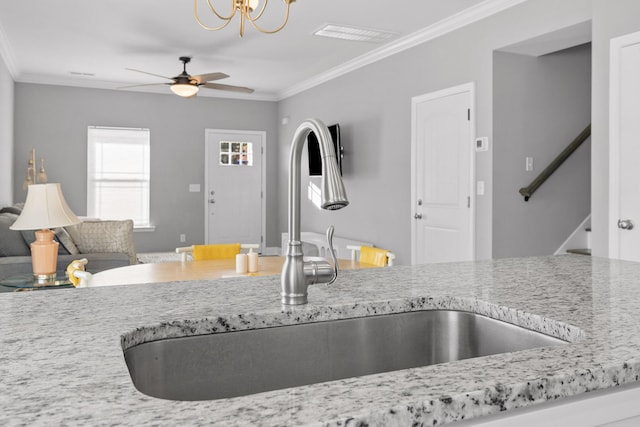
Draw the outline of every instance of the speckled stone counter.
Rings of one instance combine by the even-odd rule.
[[[310,286],[308,306],[282,308],[279,301],[279,276],[268,277],[11,293],[0,294],[0,425],[40,424],[53,425],[188,425],[201,424],[230,426],[261,425],[267,426],[424,425],[442,424],[637,381],[640,370],[640,264],[572,255],[555,257],[528,258],[343,272],[335,285]],[[573,343],[347,379],[217,401],[181,402],[151,398],[137,391],[130,381],[122,349],[142,342],[170,337],[417,310],[449,308],[473,311],[566,339]]]

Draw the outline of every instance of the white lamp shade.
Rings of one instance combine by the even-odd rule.
[[[199,87],[197,85],[177,83],[171,85],[170,88],[175,94],[184,97],[190,97],[195,95],[199,91]]]
[[[29,185],[26,201],[22,212],[10,229],[15,230],[34,230],[61,227],[76,224],[80,222],[78,218],[70,209],[65,200],[59,183],[50,183],[48,184],[35,184]]]

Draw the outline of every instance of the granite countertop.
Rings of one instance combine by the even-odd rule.
[[[13,293],[0,293],[0,424],[98,425],[102,424],[161,425],[322,425],[327,426],[440,424],[637,381],[640,367],[640,264],[567,254],[567,256],[524,258],[342,272],[336,284],[309,287],[309,305],[283,308],[279,301],[279,276]],[[571,343],[330,382],[217,401],[181,402],[151,398],[137,391],[130,380],[123,355],[123,347],[158,338],[387,313],[438,308],[452,308],[476,312],[568,339]]]

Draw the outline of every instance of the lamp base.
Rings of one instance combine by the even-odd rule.
[[[55,283],[57,278],[57,273],[52,273],[54,274],[34,274],[34,284],[37,285],[41,286],[49,284]]]
[[[55,280],[57,264],[58,250],[58,242],[53,241],[54,233],[50,230],[44,229],[35,232],[36,240],[31,245],[32,262],[34,277],[34,279],[40,283],[40,277],[44,278],[44,280]]]

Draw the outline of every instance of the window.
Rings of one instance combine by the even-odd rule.
[[[220,165],[251,166],[253,166],[253,143],[249,142],[242,142],[220,141]]]
[[[103,219],[133,219],[135,228],[151,227],[149,210],[150,190],[150,129],[97,127],[88,127],[87,196],[87,216]]]

